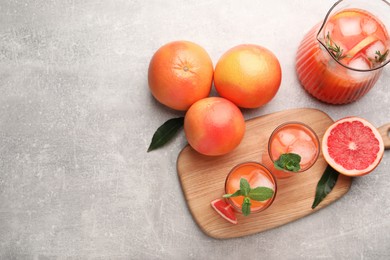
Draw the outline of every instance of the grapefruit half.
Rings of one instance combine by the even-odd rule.
[[[233,224],[237,224],[237,219],[234,211],[232,206],[223,199],[217,199],[211,202],[211,204],[212,208],[226,220],[231,223]]]
[[[322,150],[324,158],[330,166],[340,173],[349,176],[362,176],[367,174],[374,170],[382,159],[384,151],[384,145],[382,137],[376,128],[366,120],[358,117],[347,117],[337,121],[328,128],[323,136],[322,145]]]

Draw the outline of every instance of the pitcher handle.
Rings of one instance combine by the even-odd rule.
[[[378,128],[378,130],[382,137],[386,151],[388,149],[390,149],[390,138],[389,133],[390,135],[390,123],[388,123]]]

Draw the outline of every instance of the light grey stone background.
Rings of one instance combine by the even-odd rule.
[[[94,259],[313,259],[390,259],[390,153],[386,152],[380,165],[372,174],[354,180],[350,191],[340,200],[319,212],[297,221],[269,231],[238,239],[216,240],[204,235],[192,218],[186,205],[176,172],[176,161],[179,151],[187,144],[183,132],[163,149],[145,153],[155,129],[167,119],[184,114],[166,108],[156,102],[149,93],[147,82],[147,71],[149,60],[158,47],[170,41],[184,39],[198,43],[207,50],[215,63],[226,50],[240,43],[256,43],[271,49],[280,60],[283,72],[283,80],[277,96],[267,105],[258,109],[243,111],[246,119],[290,108],[309,107],[321,109],[335,119],[351,115],[362,116],[378,127],[390,121],[390,67],[386,69],[374,90],[357,102],[342,106],[325,105],[312,98],[299,86],[294,69],[295,52],[305,32],[322,19],[334,1],[284,0],[264,1],[213,1],[69,0],[34,1],[0,0],[0,259],[54,259],[59,258]]]

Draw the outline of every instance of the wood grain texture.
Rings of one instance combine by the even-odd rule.
[[[224,156],[210,157],[201,155],[187,145],[178,156],[177,169],[183,192],[192,216],[203,232],[212,237],[221,239],[245,236],[280,226],[308,215],[323,208],[343,196],[350,188],[352,178],[341,175],[332,191],[319,205],[315,210],[310,209],[314,199],[316,186],[327,165],[321,153],[316,163],[307,171],[287,179],[277,180],[277,193],[274,203],[265,211],[251,215],[247,217],[237,214],[238,224],[232,225],[219,216],[211,207],[210,202],[224,194],[224,187],[225,179],[230,170],[237,164],[248,161],[261,162],[262,153],[267,152],[266,148],[269,136],[279,124],[289,121],[299,121],[307,124],[314,129],[321,141],[325,130],[334,122],[327,114],[319,110],[307,108],[301,108],[279,112],[251,119],[246,122],[246,133],[240,145],[232,152]]]

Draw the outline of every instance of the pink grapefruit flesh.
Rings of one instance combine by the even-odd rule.
[[[355,117],[347,117],[337,121],[328,128],[323,136],[322,145],[322,151],[325,159],[330,166],[340,173],[349,176],[362,176],[368,174],[377,167],[383,156],[384,150],[384,145],[383,140],[378,130],[367,121],[361,118]]]
[[[213,201],[212,200],[211,205],[216,212],[226,220],[231,223],[233,224],[237,224],[237,219],[234,211],[232,206],[223,199],[217,199]]]

